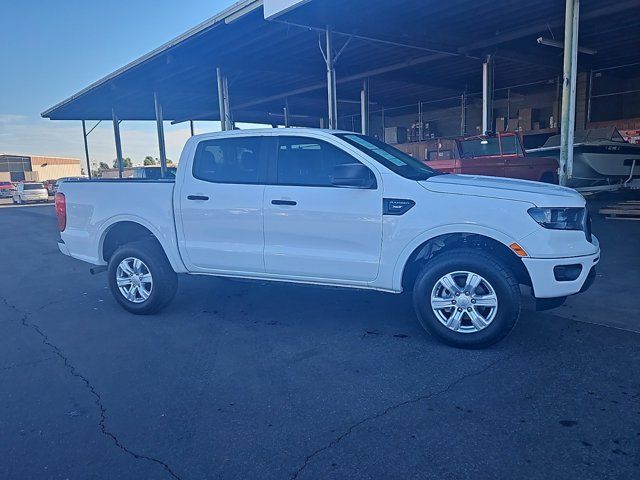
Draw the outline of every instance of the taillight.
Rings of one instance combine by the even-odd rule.
[[[64,193],[55,193],[55,209],[57,217],[59,230],[62,232],[66,229],[66,199]]]

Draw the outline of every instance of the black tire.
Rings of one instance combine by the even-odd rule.
[[[518,282],[511,271],[492,255],[477,250],[461,248],[442,253],[427,263],[418,274],[414,287],[413,295],[414,305],[418,319],[425,330],[444,343],[455,347],[477,349],[487,347],[501,340],[509,334],[514,327],[520,315],[521,299]],[[464,271],[474,273],[484,278],[492,288],[497,298],[497,308],[492,320],[482,329],[468,333],[452,330],[439,320],[431,306],[431,295],[442,277],[450,273]],[[463,308],[459,310],[463,316],[462,322],[469,324],[465,328],[473,330],[475,328]],[[452,315],[456,308],[442,311],[444,315]]]
[[[173,299],[176,293],[178,284],[177,277],[160,245],[155,240],[145,240],[124,245],[118,248],[111,257],[108,268],[108,280],[110,289],[115,299],[125,310],[138,315],[148,315],[156,313],[166,307]],[[133,258],[141,260],[152,277],[153,283],[148,298],[140,303],[136,303],[127,299],[120,290],[117,282],[118,268],[122,261],[128,258]]]

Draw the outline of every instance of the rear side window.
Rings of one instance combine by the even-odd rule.
[[[332,186],[332,179],[335,167],[339,165],[359,163],[353,156],[335,146],[323,141],[310,138],[279,136],[278,141],[277,166],[277,183],[281,185],[312,186],[323,186],[328,187]]]
[[[193,167],[193,173],[194,177],[208,182],[221,183],[259,184],[264,176],[266,164],[261,156],[262,139],[258,137],[239,137],[234,138],[205,140],[199,143],[195,155]]]

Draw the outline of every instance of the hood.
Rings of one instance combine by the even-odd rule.
[[[539,207],[581,207],[585,206],[585,200],[579,193],[572,189],[538,182],[498,177],[467,175],[437,175],[419,183],[425,188],[433,192],[494,198],[527,202]]]

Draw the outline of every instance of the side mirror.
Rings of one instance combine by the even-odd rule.
[[[335,166],[333,171],[332,180],[332,185],[340,187],[368,189],[373,189],[377,187],[376,178],[369,168],[360,163],[353,163],[351,164],[344,164]]]

